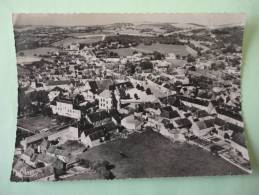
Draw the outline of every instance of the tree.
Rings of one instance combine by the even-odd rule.
[[[193,62],[195,62],[195,58],[191,55],[189,54],[187,57],[187,61],[188,63]]]
[[[113,89],[111,92],[111,97],[112,95],[111,99],[112,97],[112,108],[116,110],[119,102],[117,100]]]
[[[136,100],[140,98],[138,96],[135,92],[134,97]]]
[[[130,94],[128,92],[125,97],[125,99],[130,99]]]
[[[216,145],[212,145],[210,148],[210,152],[215,155],[219,154],[218,153],[218,147]]]
[[[155,51],[153,52],[154,60],[161,60],[165,58],[165,56],[159,52],[157,51]]]
[[[211,131],[211,134],[218,134],[218,132],[214,127]]]
[[[224,139],[228,139],[229,141],[230,137],[228,133],[227,133],[224,134]]]
[[[74,104],[75,106],[79,106],[79,104],[85,101],[84,96],[79,94],[77,94],[74,100]]]
[[[19,54],[20,56],[24,56],[24,52],[20,52]]]
[[[141,87],[140,85],[139,90],[144,91],[144,87],[142,85]]]
[[[132,63],[128,63],[124,66],[127,67],[127,70],[126,70],[129,75],[131,75],[135,74],[135,67]]]
[[[137,83],[136,88],[140,90],[140,84],[138,84]]]
[[[153,94],[152,93],[150,88],[147,88],[146,90],[146,94],[149,95]]]
[[[140,66],[142,70],[153,69],[153,64],[149,61],[144,61],[140,63]]]

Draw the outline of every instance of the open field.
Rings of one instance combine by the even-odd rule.
[[[189,54],[195,54],[196,52],[192,49],[187,46],[183,45],[176,45],[164,44],[154,43],[156,44],[148,45],[141,44],[136,47],[126,48],[112,49],[110,50],[117,53],[121,56],[128,56],[133,55],[133,51],[137,51],[147,53],[151,53],[155,51],[157,51],[164,54],[173,53],[177,55],[179,54],[180,55],[185,56]]]
[[[154,51],[157,51],[164,54],[171,53],[177,54],[185,56],[192,53],[189,47],[184,45],[174,45],[166,44],[154,43],[156,44],[148,45],[141,44],[134,48],[133,49],[145,52],[150,53]]]
[[[38,62],[42,59],[41,58],[32,56],[22,56],[24,57],[18,56],[16,59],[16,63],[19,64],[24,64],[22,65],[30,64],[34,62]]]
[[[37,117],[26,118],[18,119],[17,124],[17,126],[28,130],[32,132],[36,132],[45,129],[50,129],[56,126],[57,125],[55,121],[51,121],[53,120],[49,117],[43,116],[35,116]]]
[[[56,47],[60,46],[64,46],[66,47],[71,44],[74,43],[92,43],[97,42],[102,40],[103,36],[99,35],[94,35],[92,36],[88,35],[84,35],[83,38],[76,38],[72,37],[66,38],[60,41],[58,41],[54,43],[52,43],[52,46]]]
[[[65,34],[68,36],[76,38],[80,38],[91,37],[89,36],[94,37],[98,37],[104,35],[108,35],[108,33],[100,32],[99,31],[95,33],[91,32],[85,32],[73,33]]]
[[[17,55],[20,55],[18,54],[23,53],[24,55],[24,56],[28,57],[32,57],[36,55],[37,56],[42,55],[46,55],[46,54],[59,51],[57,48],[51,47],[41,47],[39,48],[24,50],[19,51]]]
[[[118,53],[119,56],[132,56],[134,51],[132,48],[121,48],[117,49],[110,49],[110,51],[112,51],[116,53]]]
[[[233,165],[216,156],[214,156],[208,152],[201,149],[201,148],[187,144],[173,143],[159,134],[152,131],[147,131],[141,134],[133,134],[127,139],[122,139],[95,147],[82,154],[81,157],[90,160],[106,160],[113,164],[115,167],[112,171],[116,178],[131,178],[154,177],[163,177],[186,176],[196,176],[232,174],[244,174],[244,172]],[[84,174],[77,176],[78,179],[87,177]],[[127,156],[122,158],[121,153],[125,154]]]

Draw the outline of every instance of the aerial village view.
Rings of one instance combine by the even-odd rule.
[[[149,21],[141,16],[133,17],[122,14],[116,17],[119,21],[110,20],[108,13],[97,17],[103,22],[93,21],[88,24],[69,23],[65,26],[63,20],[58,24],[61,17],[77,18],[71,15],[60,16],[51,14],[37,18],[37,14],[18,15],[14,27],[14,32],[17,62],[18,86],[18,105],[16,138],[11,177],[11,181],[46,181],[141,178],[191,176],[235,175],[251,174],[249,158],[245,140],[244,125],[241,113],[241,103],[240,76],[242,60],[242,39],[244,28],[242,24],[233,22],[212,24],[189,22],[193,17],[178,14],[176,18],[185,18],[185,22],[174,21],[172,15],[172,22],[157,21],[159,16]],[[90,21],[95,15],[80,15],[79,20]],[[195,17],[205,19],[206,15]],[[29,25],[23,21],[32,21]],[[33,23],[38,18],[38,24]]]

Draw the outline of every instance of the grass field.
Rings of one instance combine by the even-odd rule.
[[[51,45],[55,47],[59,46],[63,46],[62,45],[66,47],[71,44],[74,43],[92,43],[97,42],[102,40],[102,36],[98,35],[94,36],[90,36],[82,38],[76,38],[72,37],[66,38],[60,41],[54,43]]]
[[[183,45],[174,45],[166,44],[154,43],[156,44],[148,45],[141,44],[136,47],[135,46],[135,50],[137,50],[149,52],[157,51],[164,54],[171,53],[177,54],[185,56],[189,54],[189,52],[187,48],[187,46]]]
[[[174,45],[164,44],[154,43],[156,44],[148,45],[141,44],[136,47],[126,48],[112,49],[110,50],[117,53],[121,56],[128,56],[133,55],[133,51],[137,51],[145,53],[151,53],[155,51],[157,51],[164,54],[173,53],[177,55],[179,54],[180,55],[185,56],[189,54],[195,53],[196,52],[187,46],[183,45]]]
[[[132,56],[134,51],[132,48],[120,48],[118,49],[111,49],[109,50],[117,53],[118,53],[119,56]]]
[[[18,119],[17,124],[17,126],[30,130],[31,132],[35,132],[39,131],[43,129],[50,129],[56,126],[57,125],[56,122],[51,120],[51,118],[44,116],[35,116],[37,117],[26,118]]]
[[[39,48],[24,50],[19,51],[18,54],[19,56],[19,53],[23,52],[24,54],[24,56],[32,57],[36,55],[35,54],[38,56],[41,55],[45,55],[49,53],[59,51],[57,48],[51,47],[41,47]]]
[[[141,134],[133,134],[127,139],[122,139],[95,147],[82,154],[81,157],[90,160],[107,160],[115,166],[115,167],[112,171],[116,178],[132,178],[155,177],[165,177],[188,176],[222,175],[231,174],[235,175],[238,174],[244,174],[244,172],[231,164],[216,156],[214,156],[208,152],[201,149],[195,146],[192,146],[188,144],[174,144],[159,134],[152,131],[147,131]],[[77,176],[78,179],[88,177],[83,174]],[[120,153],[124,153],[127,157],[122,157]]]

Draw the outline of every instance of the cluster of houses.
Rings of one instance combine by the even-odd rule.
[[[151,94],[147,94],[146,89],[137,89],[137,85],[142,82],[134,83],[127,81],[118,81],[114,80],[108,85],[102,86],[96,81],[88,81],[85,88],[87,90],[79,94],[83,97],[81,102],[75,103],[75,98],[70,98],[67,88],[69,84],[66,85],[62,82],[55,82],[55,86],[49,92],[50,106],[53,116],[60,116],[70,119],[70,122],[65,124],[61,127],[41,132],[23,139],[20,143],[22,150],[20,158],[28,165],[34,167],[40,162],[45,166],[37,169],[44,169],[58,160],[65,164],[75,163],[75,153],[67,153],[64,149],[62,154],[55,154],[61,150],[54,150],[52,158],[49,152],[49,147],[57,147],[69,141],[74,141],[80,143],[83,148],[89,148],[94,147],[113,139],[113,137],[122,137],[126,133],[139,132],[143,131],[148,127],[175,142],[183,142],[205,140],[210,141],[216,138],[224,141],[225,147],[220,149],[227,151],[226,149],[234,151],[247,162],[249,159],[244,140],[242,119],[240,113],[234,109],[229,108],[229,110],[222,106],[218,106],[216,101],[212,101],[176,94],[163,93],[163,88],[159,88],[154,85],[150,86],[151,90]],[[156,95],[155,90],[161,91]],[[216,146],[218,141],[212,143]],[[44,144],[44,149],[41,148]]]
[[[30,180],[48,179],[64,174],[71,165],[77,163],[77,156],[80,152],[118,138],[126,138],[128,134],[152,129],[174,142],[186,142],[197,145],[207,150],[215,152],[245,170],[249,169],[249,158],[244,138],[244,127],[241,115],[240,96],[240,83],[228,84],[232,82],[231,78],[226,81],[209,74],[206,70],[212,67],[210,62],[202,58],[197,58],[196,62],[189,63],[185,60],[177,58],[175,54],[171,53],[166,54],[164,60],[153,59],[153,54],[145,54],[138,52],[130,56],[110,58],[106,55],[100,56],[92,49],[86,46],[81,49],[80,44],[71,44],[67,50],[48,54],[44,56],[41,66],[34,66],[30,70],[32,75],[26,75],[19,79],[20,86],[25,88],[25,94],[29,95],[32,92],[46,91],[48,95],[48,102],[45,106],[51,110],[51,117],[55,120],[59,118],[66,119],[57,127],[41,131],[22,139],[16,149],[17,156],[13,168],[13,172],[17,177]],[[220,73],[220,78],[238,74],[237,66],[227,71],[223,69]],[[78,144],[78,148],[68,151],[65,146],[70,142]],[[148,65],[141,62],[149,62]]]

